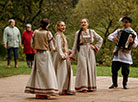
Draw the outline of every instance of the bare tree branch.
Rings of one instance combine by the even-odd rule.
[[[42,9],[42,5],[44,0],[41,0],[39,3],[39,9],[36,14],[32,17],[31,23],[34,21],[37,16],[41,13]]]

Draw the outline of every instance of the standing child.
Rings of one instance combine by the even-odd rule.
[[[75,89],[78,91],[86,93],[88,91],[92,91],[96,90],[96,67],[95,52],[99,52],[98,51],[100,48],[102,44],[103,39],[97,34],[94,30],[88,29],[88,20],[86,19],[82,19],[81,22],[81,28],[80,30],[76,32],[76,35],[73,47],[73,52],[71,56],[73,60],[76,54],[77,51],[78,53],[78,61],[76,77],[76,82]],[[95,45],[93,44],[94,40],[97,40],[97,43]]]
[[[73,83],[73,76],[70,60],[69,55],[71,52],[72,51],[68,49],[67,41],[65,35],[63,34],[66,28],[66,26],[64,22],[63,21],[59,21],[57,24],[57,33],[55,35],[56,44],[56,48],[57,52],[55,52],[54,57],[54,64],[57,77],[58,85],[60,94],[62,95],[66,95],[67,94],[71,95],[75,94],[75,91]]]
[[[47,98],[51,96],[49,95],[54,95],[58,94],[58,89],[56,77],[55,72],[51,58],[50,52],[50,48],[51,49],[55,50],[55,48],[53,44],[53,37],[50,31],[48,31],[49,21],[48,19],[43,19],[40,24],[40,29],[34,31],[32,46],[33,48],[37,50],[37,54],[36,52],[35,58],[31,75],[29,80],[25,89],[25,92],[28,93],[36,94],[36,97],[39,98]]]

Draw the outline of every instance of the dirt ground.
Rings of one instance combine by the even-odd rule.
[[[34,95],[30,94],[28,94],[24,93],[24,88],[28,80],[29,76],[30,75],[17,75],[19,76],[15,76],[6,78],[1,78],[0,81],[0,102],[138,102],[138,79],[136,78],[129,78],[129,84],[128,82],[129,89],[127,90],[122,89],[122,78],[119,78],[119,87],[116,89],[111,89],[109,90],[108,88],[111,84],[111,78],[109,77],[97,77],[97,83],[98,89],[96,92],[82,93],[78,93],[74,96],[66,96],[50,97],[52,98],[47,100],[41,99],[35,99]]]

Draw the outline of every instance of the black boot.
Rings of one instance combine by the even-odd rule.
[[[125,89],[128,89],[128,86],[127,85],[123,85],[124,90]]]
[[[117,80],[117,75],[112,75],[112,80],[113,84],[109,87],[109,89],[116,88],[118,87]]]
[[[124,89],[128,89],[127,83],[128,79],[128,76],[123,76],[123,87]]]
[[[112,84],[109,88],[110,89],[119,87],[117,86],[119,85]]]

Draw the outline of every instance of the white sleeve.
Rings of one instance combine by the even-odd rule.
[[[76,32],[74,42],[72,50],[74,52],[69,56],[72,57],[75,59],[77,52],[77,44],[78,36],[78,32]]]
[[[48,35],[49,43],[50,47],[54,52],[55,49],[54,40],[53,36],[51,32],[49,32]]]
[[[62,50],[62,46],[61,37],[58,33],[56,36],[56,41],[55,41],[57,46],[56,47],[57,52],[58,52],[62,59],[64,59],[65,55]]]
[[[21,38],[21,34],[19,29],[17,28],[19,34],[18,38],[19,40],[19,44],[22,44]]]
[[[8,30],[4,29],[3,40],[3,44],[7,44],[7,31]]]
[[[108,39],[111,41],[113,41],[114,36],[115,37],[117,37],[118,33],[118,30],[115,31],[111,34],[108,36]]]
[[[138,40],[136,32],[135,33],[136,36],[133,44],[132,47],[136,48],[138,45]]]
[[[34,39],[36,31],[35,30],[31,38],[31,46],[34,50],[35,49],[35,45],[33,44],[35,44],[35,40]]]
[[[103,42],[103,38],[99,35],[93,30],[92,31],[94,35],[94,37],[97,41],[98,42],[94,45],[96,48],[96,52],[98,52],[101,47]]]

